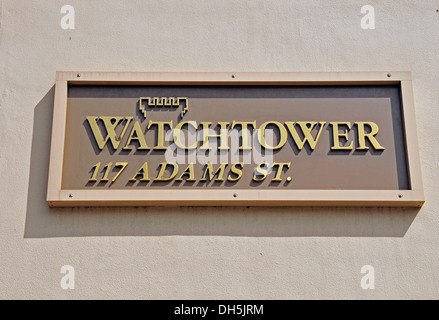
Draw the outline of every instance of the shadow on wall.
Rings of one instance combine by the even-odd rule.
[[[161,236],[176,235],[199,236],[238,236],[261,237],[403,237],[406,233],[420,209],[414,208],[297,207],[171,207],[117,207],[95,208],[49,208],[46,201],[54,94],[54,86],[34,108],[34,117],[30,174],[27,202],[26,220],[24,238],[108,236]]]

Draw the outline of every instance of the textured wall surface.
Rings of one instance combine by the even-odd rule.
[[[191,0],[70,1],[2,0],[0,11],[0,298],[41,299],[292,299],[439,299],[439,200],[437,188],[439,181],[439,128],[436,123],[439,116],[439,58],[439,1],[427,0],[361,1],[339,0],[335,1]],[[49,208],[45,202],[47,182],[55,76],[56,70],[111,71],[195,71],[260,72],[411,71],[426,203],[421,209],[381,208],[193,208]],[[76,30],[62,30],[60,8],[66,4],[74,5],[76,13]],[[376,30],[364,30],[360,27],[361,7],[367,4],[375,6]],[[72,265],[76,272],[75,290],[63,290],[60,286],[62,265]],[[375,269],[375,290],[363,290],[360,285],[362,265],[372,265]]]

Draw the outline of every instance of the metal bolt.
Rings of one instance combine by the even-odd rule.
[[[400,198],[403,198],[403,195],[402,194],[398,194],[399,199]]]
[[[232,76],[232,78],[235,78],[236,77],[233,73]]]
[[[69,198],[73,198],[73,194],[69,194]]]
[[[389,77],[390,79],[391,75],[390,72],[389,74],[388,72],[387,77]]]
[[[78,73],[77,76],[78,78],[81,77],[81,74]]]
[[[235,197],[235,198],[239,195],[235,193],[234,195],[233,193],[233,197]]]

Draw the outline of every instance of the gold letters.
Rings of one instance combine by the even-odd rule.
[[[188,126],[191,125],[196,131],[197,127],[197,122],[195,121],[183,121],[185,122],[181,122],[174,128],[173,133],[173,140],[176,146],[181,149],[188,150],[196,149],[198,145],[198,141],[197,143],[196,138],[195,136],[195,141],[192,145],[188,147],[184,146],[182,142],[180,140],[181,130],[183,126],[187,124]]]
[[[86,118],[91,128],[99,149],[102,150],[109,139],[114,150],[117,150],[121,140],[125,134],[126,131],[133,117],[126,117],[126,123],[121,134],[119,139],[117,139],[115,130],[118,125],[124,118],[122,117],[111,117],[105,116],[101,117],[90,116],[86,117]],[[100,118],[103,121],[107,135],[104,139],[100,130],[97,123]]]
[[[142,175],[142,178],[139,180],[142,182],[149,181],[148,171],[148,167],[147,162],[145,162],[135,175],[128,181],[133,182],[137,181],[137,177],[138,175]]]
[[[367,150],[370,148],[366,146],[366,138],[367,138],[375,150],[384,150],[385,148],[381,146],[375,137],[380,129],[377,124],[373,122],[355,122],[358,132],[358,146],[355,150]],[[344,147],[340,146],[340,137],[345,139],[348,143],[348,132],[351,128],[351,122],[330,122],[333,128],[333,147],[331,147],[331,150],[353,150],[353,140],[349,145]],[[339,125],[345,125],[348,129],[340,133],[339,130]],[[369,126],[371,129],[371,133],[365,133],[365,126]]]
[[[148,150],[150,149],[147,145],[143,134],[138,121],[136,121],[131,132],[128,140],[125,147],[124,146],[123,150],[131,150],[132,148],[128,146],[130,145],[132,140],[136,140],[138,141],[140,146],[136,149],[139,150]]]
[[[288,170],[289,166],[290,168],[291,162],[287,163],[273,163],[273,169],[276,166],[278,166],[278,171],[277,169],[276,176],[271,180],[277,182],[283,181],[282,180],[281,176],[284,166],[286,166]]]
[[[333,128],[333,147],[331,147],[331,150],[352,150],[353,148],[353,141],[347,146],[344,147],[340,146],[340,137],[344,138],[348,143],[348,133],[347,133],[351,128],[351,123],[349,122],[330,122],[330,124]],[[342,132],[341,134],[339,131],[339,125],[343,125],[347,126],[348,129]]]
[[[250,130],[257,130],[257,139],[263,148],[269,150],[279,150],[285,147],[290,136],[300,152],[308,142],[310,151],[314,151],[327,122],[323,121],[285,121],[284,123],[276,121],[266,121],[258,127],[256,121],[249,121],[217,122],[216,127],[210,121],[179,121],[174,129],[172,121],[150,121],[143,124],[138,121],[133,121],[133,117],[111,116],[87,116],[86,121],[89,126],[87,130],[89,135],[94,137],[97,147],[102,151],[106,145],[114,150],[124,146],[121,150],[132,150],[134,145],[136,150],[158,150],[167,151],[166,139],[166,130],[172,130],[173,143],[181,150],[213,150],[208,141],[219,139],[219,143],[214,145],[217,150],[230,150],[229,143],[229,131],[239,126],[241,134],[240,142],[238,147],[240,151],[252,150],[252,144]],[[152,182],[186,181],[191,182],[198,181],[233,182],[240,181],[243,176],[244,162],[230,163],[230,169],[226,174],[226,169],[229,163],[222,163],[215,168],[209,161],[202,170],[200,165],[195,167],[194,160],[190,160],[185,170],[180,172],[178,163],[168,162],[160,163],[157,176]],[[328,123],[332,128],[332,132],[329,136],[330,150],[369,150],[371,145],[374,150],[386,150],[377,139],[379,128],[376,123],[364,121],[351,122],[341,121],[333,121]],[[90,170],[89,184],[109,182],[113,183],[117,180],[128,165],[128,162],[97,162]],[[283,172],[289,170],[292,162],[275,162],[270,164],[263,162],[252,168],[254,176],[250,176],[253,182],[264,182],[270,174],[271,182],[293,181],[291,177],[282,178]],[[134,175],[128,182],[149,182],[148,163],[144,162]],[[156,143],[150,148],[147,144],[147,133],[152,129],[156,135]],[[268,141],[270,137],[266,129],[271,126],[276,132],[274,142]],[[182,134],[184,125],[188,128],[188,142]],[[200,133],[200,143],[197,138],[196,132]],[[104,153],[104,159],[108,159],[108,153]],[[348,134],[352,130],[356,130],[355,134]],[[118,157],[127,154],[121,152]],[[213,127],[218,130],[212,133]],[[151,154],[142,155],[147,158]],[[131,172],[126,180],[135,172]],[[287,154],[282,152],[284,159]],[[131,133],[126,134],[129,128]]]
[[[264,181],[271,170],[270,169],[270,168],[268,164],[264,162],[264,163],[259,164],[255,169],[256,172],[253,177],[253,181],[260,182]],[[287,163],[273,163],[271,167],[271,169],[273,169],[277,166],[278,168],[275,177],[270,181],[275,182],[281,182],[282,180],[281,175],[284,167],[289,168],[291,164],[291,162]]]
[[[356,150],[366,150],[370,148],[366,146],[365,142],[366,138],[367,138],[374,148],[376,150],[384,150],[384,149],[375,138],[375,135],[378,133],[379,129],[377,125],[375,123],[371,122],[354,122],[357,126],[358,130],[358,138],[359,146]],[[371,132],[366,134],[364,128],[366,125],[370,127],[371,128]]]
[[[114,177],[111,181],[113,183],[117,180],[120,175],[124,170],[127,167],[128,163],[126,162],[118,162],[115,164],[115,168],[118,167],[122,167],[119,171]],[[100,178],[100,182],[108,182],[109,178],[108,177],[112,168],[113,163],[111,162],[104,166],[105,170],[104,176],[101,180]],[[89,182],[94,182],[98,181],[97,178],[98,173],[100,169],[101,163],[102,162],[99,162],[92,167],[92,169],[94,168],[92,177],[89,180]]]
[[[190,177],[185,181],[196,181],[194,174],[194,164],[192,163],[191,162],[188,166],[178,179],[175,180],[177,181],[181,181],[183,180],[183,176],[187,175]]]
[[[258,165],[255,170],[257,173],[254,174],[253,179],[253,180],[257,182],[261,182],[265,180],[268,174],[268,164],[264,162]],[[260,178],[257,177],[261,175],[263,176]],[[267,168],[262,168],[265,167]]]
[[[276,150],[280,149],[284,146],[287,141],[287,132],[285,128],[281,123],[274,121],[267,121],[261,125],[258,131],[258,140],[262,147],[269,150]],[[265,132],[266,128],[269,125],[274,125],[278,128],[280,136],[279,143],[275,146],[270,146],[266,144],[265,136]]]
[[[173,121],[165,122],[154,122],[150,120],[148,127],[148,131],[153,125],[157,125],[157,130],[158,128],[157,135],[157,145],[152,149],[157,150],[165,150],[167,149],[164,144],[165,140],[165,132],[164,128],[166,124],[167,125],[172,129]]]
[[[317,123],[318,122],[297,122],[303,133],[305,139],[301,140],[294,126],[294,122],[289,122],[285,122],[285,123],[295,143],[299,150],[301,150],[307,141],[312,151],[314,150],[319,139],[321,133],[326,122],[319,122],[320,128],[315,139],[312,137],[311,132]]]
[[[248,126],[253,126],[253,128],[256,128],[256,121],[250,122],[239,122],[233,121],[231,128],[232,129],[236,126],[238,125],[241,126],[241,130],[242,142],[241,147],[240,145],[239,150],[252,150],[252,148],[249,144],[249,139],[248,130],[249,130]]]
[[[153,180],[155,181],[170,181],[173,179],[174,179],[178,172],[178,165],[175,163],[162,163],[160,164],[161,168],[160,171],[156,179]],[[164,178],[164,175],[166,171],[166,169],[168,165],[172,166],[173,167],[171,175],[167,178]]]
[[[249,133],[250,127],[257,130],[257,137],[260,144],[266,150],[278,150],[283,148],[286,144],[289,134],[300,152],[307,142],[310,149],[314,151],[326,124],[326,121],[310,121],[306,122],[302,121],[295,122],[289,121],[282,122],[272,121],[265,121],[258,129],[255,122],[233,121],[230,128],[232,131],[236,126],[241,126],[241,141],[239,147],[239,151],[252,150],[251,137]],[[145,130],[149,130],[155,125],[157,141],[153,149],[165,151],[168,147],[165,142],[166,125],[172,130],[173,142],[180,150],[193,150],[198,148],[202,150],[211,150],[209,139],[220,139],[216,150],[230,150],[228,143],[230,122],[217,122],[219,132],[214,134],[210,133],[212,122],[205,121],[198,124],[194,121],[181,121],[173,129],[173,121],[159,121],[155,122],[150,120]],[[134,117],[87,116],[87,120],[99,149],[102,150],[109,141],[113,149],[117,150]],[[354,122],[357,129],[358,145],[356,150],[368,150],[366,139],[375,150],[382,150],[386,149],[378,142],[376,137],[379,131],[378,125],[373,122]],[[349,140],[349,132],[352,128],[352,122],[328,122],[332,129],[332,142],[331,150],[353,150],[355,141]],[[139,143],[135,150],[150,150],[139,122],[135,121],[122,150],[131,150],[133,141]],[[201,130],[202,142],[198,143],[196,136],[188,134],[188,139],[195,138],[185,144],[182,135],[182,128],[186,125],[192,129],[191,134]],[[278,133],[278,141],[271,144],[266,142],[266,131],[268,126],[275,126]],[[116,131],[118,126],[124,123],[119,137]],[[317,131],[316,135],[311,134],[313,130]],[[301,134],[296,128],[300,126]],[[348,128],[339,128],[343,126]]]
[[[225,163],[221,164],[219,168],[217,169],[215,173],[213,173],[213,168],[211,163],[207,163],[206,166],[202,179],[199,181],[206,181],[206,174],[209,173],[209,181],[211,181],[214,177],[215,175],[219,175],[218,176],[215,181],[224,181],[224,178],[223,178],[225,167],[229,164]]]
[[[235,182],[241,179],[242,175],[242,170],[244,166],[245,165],[241,162],[239,162],[232,165],[231,172],[237,176],[236,178],[232,178],[231,175],[229,175],[227,180],[231,182]],[[240,169],[236,168],[239,166],[240,166]]]
[[[218,122],[220,133],[219,135],[211,134],[209,134],[209,128],[212,123],[210,122],[202,122],[200,123],[203,127],[202,132],[203,139],[203,143],[201,147],[199,148],[202,150],[210,150],[209,143],[209,138],[220,138],[220,144],[218,148],[218,150],[228,150],[230,149],[227,144],[227,127],[229,124],[229,122]]]

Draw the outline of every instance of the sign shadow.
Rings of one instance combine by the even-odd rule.
[[[230,207],[98,207],[49,208],[46,202],[54,95],[53,86],[35,107],[34,112],[29,180],[27,199],[24,238],[29,239],[68,237],[142,237],[179,235],[184,236],[223,236],[246,237],[404,237],[421,208],[357,207],[254,207],[250,206]],[[171,199],[173,195],[172,189],[168,194]]]

